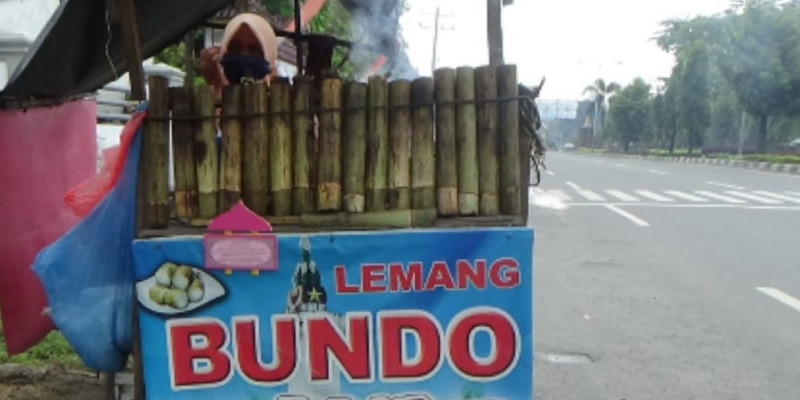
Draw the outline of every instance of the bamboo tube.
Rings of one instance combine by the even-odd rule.
[[[436,204],[435,197],[435,159],[433,124],[433,83],[431,78],[423,77],[413,81],[411,91],[411,98],[413,110],[413,122],[411,169],[411,204],[414,209],[434,208]]]
[[[458,196],[459,211],[461,215],[477,215],[479,210],[479,196],[477,142],[476,124],[475,87],[474,69],[470,67],[459,67],[456,72],[456,97],[458,101],[456,116],[457,125],[456,129],[458,158]]]
[[[343,201],[344,210],[350,212],[363,212],[365,208],[365,172],[366,146],[366,115],[367,87],[365,83],[349,82],[343,86],[343,100],[346,110],[343,115],[342,146],[343,178],[342,176],[344,194]]]
[[[389,180],[388,200],[390,209],[410,209],[410,195],[409,191],[410,181],[410,143],[411,139],[410,94],[411,82],[406,80],[397,80],[389,84],[390,99],[389,132],[389,137],[391,144],[389,161],[388,182]]]
[[[269,107],[271,114],[269,141],[270,157],[270,184],[273,209],[273,215],[277,216],[292,215],[292,187],[293,183],[292,174],[292,144],[290,118],[289,111],[291,107],[291,90],[288,78],[273,78],[270,84],[270,93]]]
[[[500,210],[503,215],[521,215],[520,175],[519,142],[519,115],[518,100],[503,100],[499,106],[500,149],[498,159],[502,161],[500,165]],[[498,68],[498,96],[502,98],[511,98],[518,96],[518,86],[515,65],[503,65]]]
[[[168,83],[165,77],[152,76],[148,79],[150,98],[148,112],[149,117],[145,126],[144,141],[144,150],[147,155],[146,172],[146,219],[148,228],[166,228],[169,222],[169,203],[168,170],[169,122],[167,118],[169,114]]]
[[[442,68],[434,71],[434,94],[436,102],[436,137],[437,203],[439,216],[450,216],[457,215],[459,210],[458,201],[457,150],[456,139],[456,106],[452,103],[455,99],[456,93],[456,71],[451,68]]]
[[[242,180],[243,186],[242,191],[244,203],[252,210],[258,214],[264,216],[268,213],[269,196],[268,173],[269,169],[268,158],[268,118],[264,115],[246,117],[243,145],[243,163]],[[267,91],[266,85],[258,83],[243,86],[243,107],[246,114],[262,114],[266,112],[268,104]]]
[[[386,209],[389,157],[388,116],[386,107],[388,103],[388,86],[384,77],[374,76],[369,79],[368,86],[368,103],[370,108],[367,113],[368,120],[366,181],[365,186],[367,202],[367,211],[382,211]]]
[[[341,106],[341,81],[336,75],[331,75],[324,78],[321,87],[321,107],[327,111],[322,111],[319,120],[319,148],[317,210],[322,211],[335,211],[340,209],[342,204],[341,185],[341,114],[340,110]]]
[[[498,151],[497,105],[495,101],[497,94],[497,82],[496,67],[490,66],[486,66],[475,69],[475,84],[476,98],[480,101],[477,105],[477,126],[479,185],[480,198],[479,205],[480,216],[494,216],[499,215],[499,207],[498,192],[499,182],[498,161],[497,157]]]
[[[303,214],[313,212],[313,207],[311,185],[311,172],[313,168],[312,163],[314,159],[315,139],[312,120],[310,114],[313,82],[313,78],[305,76],[298,76],[294,77],[293,116],[294,154],[293,160],[294,164],[294,171],[293,210],[295,214]]]
[[[221,127],[222,131],[221,150],[221,156],[219,210],[226,210],[233,206],[241,198],[242,186],[242,125],[240,120],[242,96],[241,85],[229,85],[222,90],[222,114]]]
[[[174,118],[173,125],[173,159],[175,183],[174,198],[176,209],[176,217],[180,220],[189,220],[197,216],[198,201],[197,196],[197,181],[193,153],[193,147],[194,141],[191,121],[181,119],[192,116],[192,93],[188,88],[176,87],[169,90],[170,106]]]
[[[205,118],[214,116],[214,93],[210,86],[204,86],[196,88],[194,103],[195,114],[203,118],[197,123],[194,138],[195,162],[198,184],[199,218],[210,219],[217,215],[218,209],[217,195],[219,178],[218,169],[218,156],[216,140],[215,123],[214,118]]]

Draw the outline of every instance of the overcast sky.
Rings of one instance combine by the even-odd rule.
[[[515,0],[514,4],[503,8],[505,59],[507,63],[517,63],[520,81],[528,85],[538,83],[542,76],[548,77],[542,97],[548,99],[580,99],[585,87],[599,77],[625,84],[639,75],[651,83],[661,76],[668,76],[673,64],[673,58],[658,48],[652,39],[660,29],[659,22],[666,19],[720,13],[728,7],[730,0]],[[441,16],[437,66],[483,65],[489,62],[486,40],[486,0],[407,0],[411,10],[402,17],[401,24],[411,60],[421,74],[429,75],[431,68],[434,16],[435,7],[439,3]]]

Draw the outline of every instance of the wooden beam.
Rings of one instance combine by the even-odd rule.
[[[139,28],[134,0],[117,0],[117,7],[119,20],[122,33],[123,45],[128,68],[131,91],[130,100],[139,101],[145,100],[145,89],[144,76],[142,64],[142,52],[139,34]]]

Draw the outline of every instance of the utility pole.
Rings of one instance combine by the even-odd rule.
[[[437,4],[435,12],[434,27],[433,48],[432,63],[431,69],[432,73],[436,70],[436,65],[438,42],[439,26],[440,12],[440,8],[438,4]]]
[[[502,20],[502,12],[503,0],[487,0],[487,30],[489,53],[489,65],[501,65],[504,63],[503,56],[503,43]]]
[[[432,53],[431,70],[431,75],[435,71],[437,62],[439,33],[441,31],[448,31],[453,30],[453,26],[442,26],[441,23],[442,19],[455,16],[452,12],[448,13],[441,13],[438,2],[434,14],[434,23],[432,27],[420,22],[420,28],[425,29],[429,29],[433,28],[434,32],[433,39]],[[429,16],[432,14],[423,13],[424,16]]]

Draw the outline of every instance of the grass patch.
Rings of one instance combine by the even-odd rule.
[[[6,350],[6,345],[2,331],[2,325],[0,325],[0,364],[5,363],[16,363],[30,365],[45,365],[58,364],[70,369],[86,369],[82,362],[66,340],[59,332],[50,332],[41,342],[24,352],[13,356],[9,356]]]
[[[663,156],[698,157],[720,159],[738,160],[756,162],[766,162],[776,164],[800,164],[800,155],[757,154],[745,154],[741,156],[737,154],[725,153],[713,153],[705,154],[695,153],[689,154],[687,149],[676,149],[674,153],[670,154],[668,150],[662,149],[650,149],[648,154],[655,156]]]
[[[581,147],[577,149],[579,150],[578,151],[582,153],[607,153],[608,151],[607,149],[603,148],[597,148]]]

